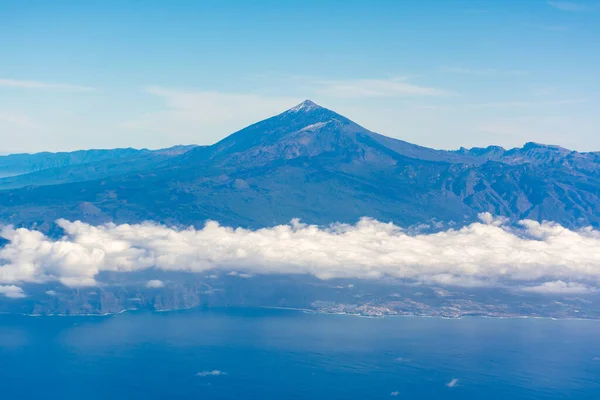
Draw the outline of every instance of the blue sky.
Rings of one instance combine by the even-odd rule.
[[[229,1],[22,1],[0,0],[0,152],[51,151],[103,147],[163,147],[183,143],[210,144],[244,126],[280,112],[307,98],[334,110],[379,133],[435,148],[456,148],[496,144],[511,148],[529,141],[557,144],[579,150],[600,150],[600,77],[600,2],[586,1],[505,0],[435,1]]]

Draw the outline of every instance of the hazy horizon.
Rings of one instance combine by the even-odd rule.
[[[148,149],[146,150],[156,150],[165,149],[178,146],[212,146],[228,136],[245,128],[253,124],[249,124],[227,134],[211,143],[173,143],[172,145],[165,147],[149,147],[145,146],[139,147],[127,147],[140,150]],[[81,148],[65,150],[57,150],[53,152],[71,152],[76,151],[117,149],[118,148],[104,147],[97,147],[93,148]],[[33,154],[43,152],[48,152],[46,149],[41,151],[21,152],[6,152],[0,151],[0,156],[23,154]],[[462,146],[458,148],[446,148],[430,147],[438,150],[455,151],[464,148],[468,149],[481,147],[483,146],[476,146],[468,147]],[[533,141],[526,140],[520,145],[512,147],[504,147],[508,150],[512,148],[521,148],[528,143]],[[299,103],[294,106],[273,115],[267,117],[262,120],[277,116],[286,111],[295,107],[302,103]],[[564,147],[553,143],[546,143],[534,142],[540,144],[550,146],[557,146]],[[501,146],[490,142],[489,144],[482,147],[495,146]],[[375,132],[387,136],[385,133],[380,132]],[[311,101],[310,99],[307,99],[302,102]],[[322,107],[329,108],[319,104],[317,105]],[[343,117],[347,117],[352,120],[353,119],[345,115]],[[393,138],[396,139],[403,140],[399,138]],[[590,150],[593,152],[597,150]],[[368,129],[368,127],[363,127]]]

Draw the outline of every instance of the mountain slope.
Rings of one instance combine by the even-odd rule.
[[[252,163],[262,163],[280,159],[291,159],[299,157],[313,157],[323,153],[337,152],[346,154],[377,147],[387,153],[429,161],[479,163],[478,158],[470,155],[430,149],[374,133],[364,128],[345,117],[317,105],[309,100],[302,103],[281,114],[252,125],[229,136],[214,145],[204,149],[196,149],[188,153],[182,162],[195,162],[203,160],[209,160],[219,166],[234,165],[240,161],[252,159]],[[361,156],[367,157],[368,153]]]
[[[515,220],[525,218],[553,220],[570,227],[593,225],[600,226],[600,180],[598,176],[598,157],[596,153],[580,153],[539,145],[510,150],[496,148],[461,150],[453,152],[428,149],[371,132],[348,119],[306,100],[288,111],[245,128],[211,146],[199,147],[159,163],[127,173],[81,182],[0,192],[0,219],[14,224],[37,225],[50,231],[55,218],[80,219],[94,223],[108,222],[137,222],[149,219],[165,223],[201,226],[209,218],[230,225],[256,227],[285,223],[296,216],[309,223],[354,222],[364,215],[406,226],[434,221],[461,223],[473,221],[479,212],[486,211]]]

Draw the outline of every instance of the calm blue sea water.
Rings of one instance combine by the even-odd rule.
[[[50,317],[0,316],[0,399],[11,399],[353,399],[600,399],[600,321],[568,321],[472,318],[457,320],[430,318],[400,318],[372,319],[348,316],[306,314],[294,311],[257,309],[221,309],[212,311],[192,310],[162,313],[129,313],[106,317]],[[446,386],[454,379],[454,387]]]

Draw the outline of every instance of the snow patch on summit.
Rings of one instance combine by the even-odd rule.
[[[287,111],[290,112],[294,112],[292,113],[302,112],[306,112],[314,110],[320,108],[320,106],[309,100],[305,100],[305,101]]]

